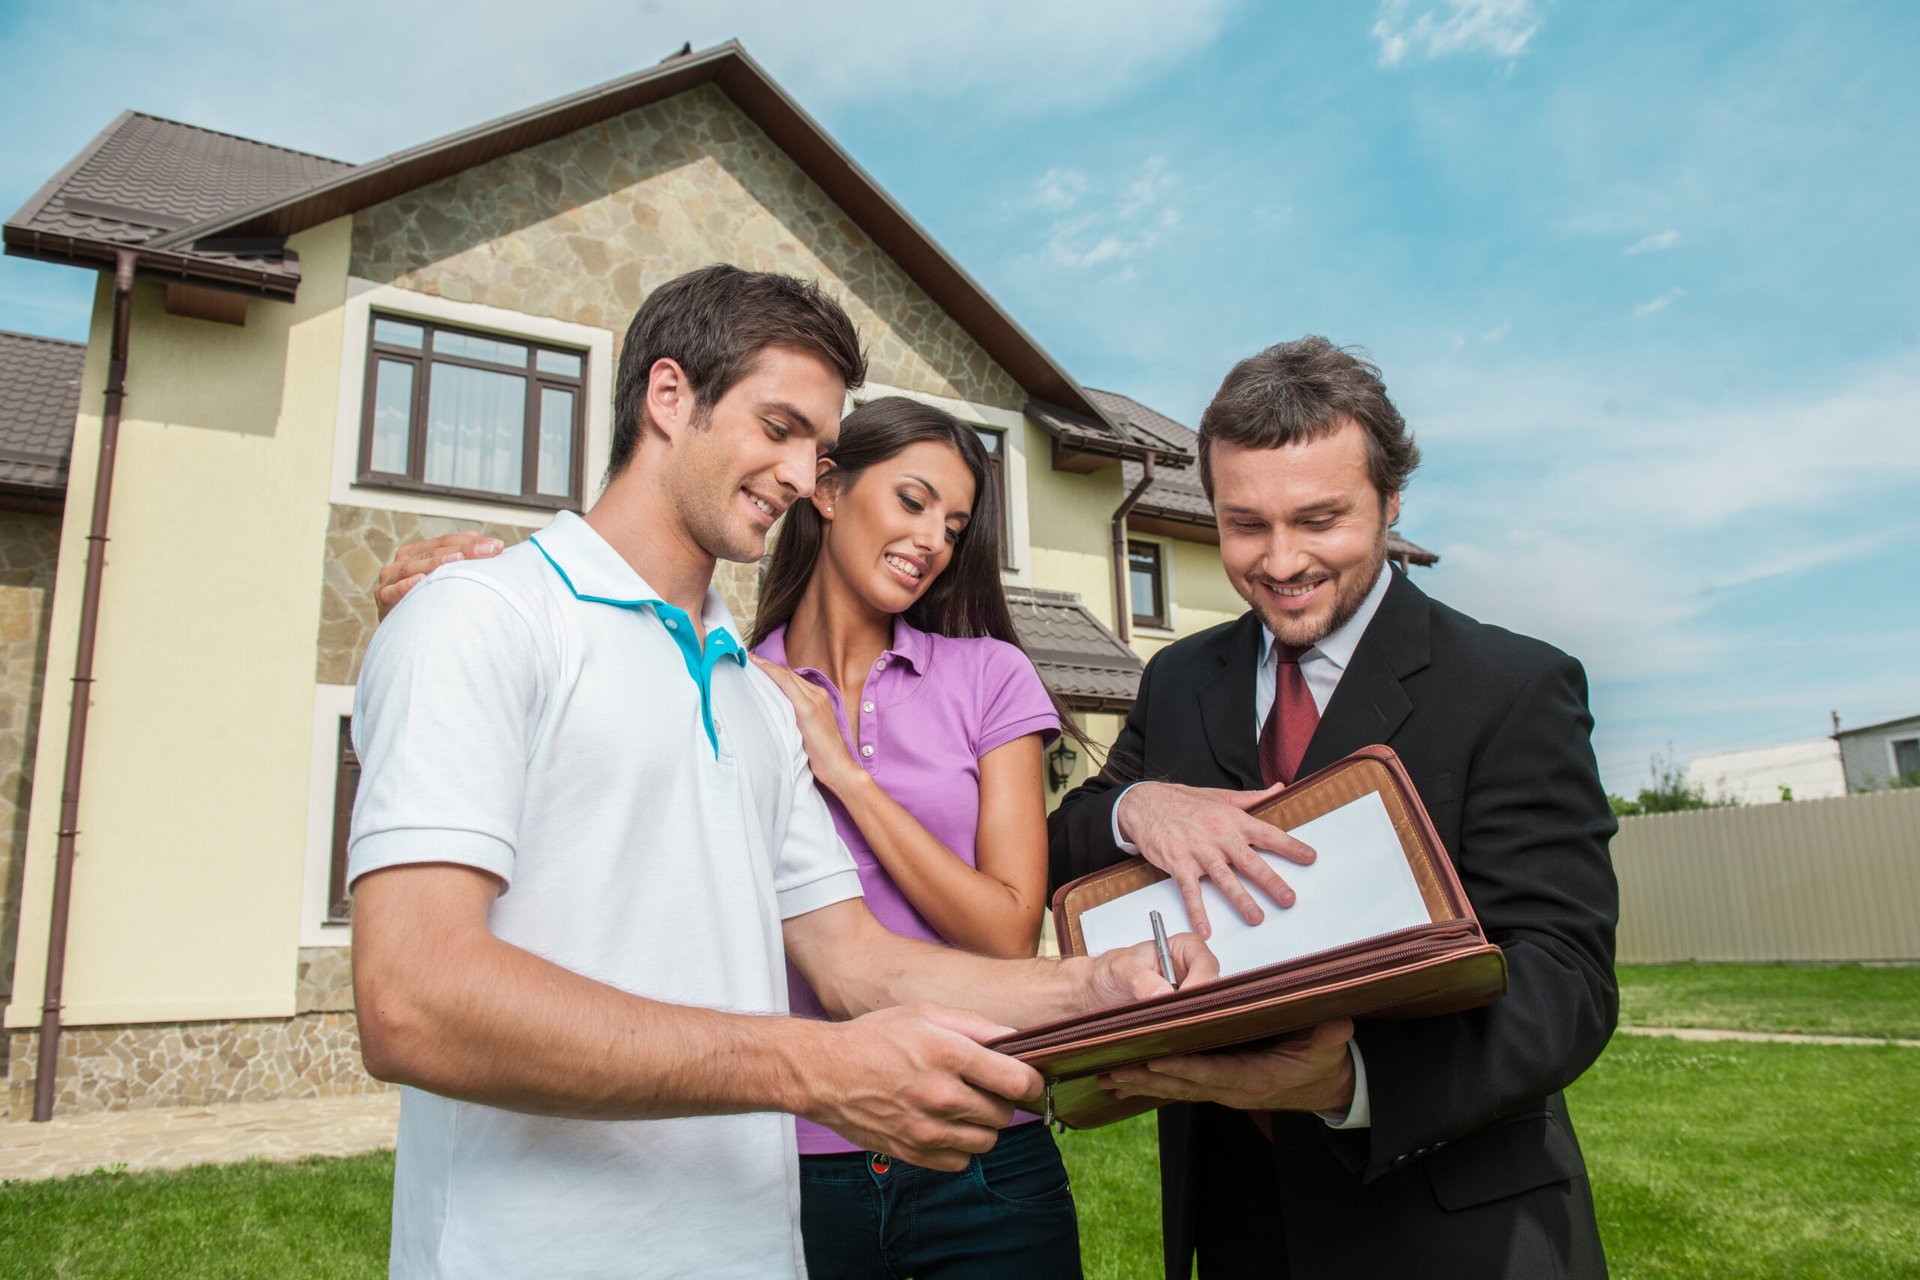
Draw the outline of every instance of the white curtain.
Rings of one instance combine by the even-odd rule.
[[[526,382],[523,377],[434,362],[431,371],[425,479],[427,483],[508,495],[522,492],[521,469],[525,427]]]

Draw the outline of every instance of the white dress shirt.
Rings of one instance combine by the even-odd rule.
[[[1351,618],[1302,654],[1298,663],[1318,712],[1323,714],[1388,588],[1392,566],[1385,561],[1373,585]],[[1253,705],[1253,729],[1256,742],[1273,707],[1277,678],[1277,665],[1273,634],[1263,628],[1256,669]],[[1370,1098],[1363,1058],[1356,1041],[1347,1042],[1355,1071],[1353,1101],[1345,1112],[1318,1112],[1331,1127],[1344,1130],[1370,1127]],[[1116,800],[1111,825],[1116,844],[1128,854],[1138,854],[1140,849],[1125,838],[1119,827],[1120,802]]]

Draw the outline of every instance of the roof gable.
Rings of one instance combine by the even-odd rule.
[[[136,185],[134,203],[149,231],[136,241],[107,238],[109,226],[90,222],[82,235],[32,223],[108,142],[136,142],[118,131],[137,116],[127,113],[6,225],[7,251],[96,266],[110,261],[118,244],[138,243],[143,273],[168,272],[258,288],[287,297],[297,285],[297,268],[232,241],[278,240],[474,167],[709,83],[718,87],[905,271],[926,294],[1029,394],[1089,419],[1092,429],[1126,442],[1074,380],[734,40],[707,50],[674,56],[656,66],[360,165],[346,165],[198,129],[208,153],[248,171],[246,179],[189,183],[207,199],[157,195]],[[169,170],[143,159],[128,170],[158,180]],[[191,152],[187,139],[165,138],[164,146]],[[102,189],[129,193],[109,182]]]

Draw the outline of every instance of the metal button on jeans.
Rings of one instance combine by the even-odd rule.
[[[871,1153],[869,1157],[869,1166],[874,1175],[884,1175],[890,1171],[892,1160],[890,1156],[880,1153]]]

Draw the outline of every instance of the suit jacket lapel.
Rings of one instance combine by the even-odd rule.
[[[1302,776],[1346,756],[1364,745],[1385,744],[1413,710],[1399,680],[1426,666],[1429,660],[1429,600],[1406,577],[1388,566],[1381,570],[1392,575],[1386,594],[1362,636],[1304,754],[1299,772]]]
[[[1260,786],[1253,708],[1255,693],[1255,672],[1261,624],[1250,612],[1222,635],[1216,654],[1217,668],[1196,690],[1201,723],[1214,759],[1230,781],[1226,785],[1253,790]]]

